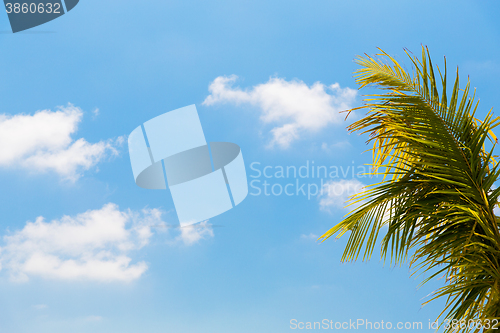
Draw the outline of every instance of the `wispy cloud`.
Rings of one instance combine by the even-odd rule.
[[[89,322],[99,322],[103,320],[103,317],[102,316],[90,315],[92,316],[88,316],[84,318],[84,321]]]
[[[350,180],[329,181],[324,185],[322,193],[319,197],[319,204],[321,210],[329,211],[333,208],[340,209],[344,208],[349,197],[362,191],[365,185],[356,179]],[[359,206],[359,203],[349,206],[349,210],[355,208]]]
[[[288,148],[292,142],[299,139],[303,133],[314,133],[331,124],[340,123],[344,118],[339,112],[350,108],[355,99],[357,91],[350,88],[341,88],[338,83],[327,86],[317,81],[311,87],[299,80],[287,81],[281,78],[270,78],[268,82],[257,85],[249,89],[244,90],[232,86],[237,79],[236,75],[217,77],[209,86],[210,95],[204,100],[203,104],[208,106],[222,103],[247,104],[256,106],[261,113],[260,118],[263,123],[275,126],[270,130],[272,137],[269,146],[277,146],[281,148]]]
[[[303,234],[299,237],[302,239],[307,240],[316,240],[320,237],[319,236],[313,233],[308,234],[310,235]]]
[[[180,229],[180,234],[176,238],[177,241],[182,241],[186,245],[192,245],[198,242],[203,239],[206,239],[214,237],[212,226],[208,222],[208,220],[191,226],[185,226]]]
[[[56,111],[45,110],[39,111],[32,115],[22,114],[12,115],[0,114],[0,167],[21,167],[27,170],[37,172],[54,171],[67,180],[74,181],[80,177],[82,172],[93,167],[107,156],[119,154],[117,149],[124,141],[123,137],[113,140],[101,141],[97,143],[89,143],[83,138],[75,140],[71,137],[77,130],[82,119],[83,113],[81,109],[70,104],[68,106],[60,108]]]
[[[328,153],[332,152],[333,151],[337,151],[343,149],[347,149],[351,147],[353,147],[352,146],[349,141],[345,140],[344,141],[340,141],[332,144],[329,144],[325,142],[322,143],[321,148],[324,151]]]

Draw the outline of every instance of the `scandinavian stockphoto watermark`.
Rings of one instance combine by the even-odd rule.
[[[316,197],[320,198],[325,205],[334,204],[334,202],[327,202],[333,198],[343,198],[346,200],[351,196],[361,191],[364,186],[360,179],[369,178],[370,166],[366,165],[355,165],[354,161],[349,166],[328,165],[317,165],[314,160],[308,160],[301,165],[289,165],[285,166],[281,165],[264,165],[260,162],[252,162],[250,165],[250,172],[249,176],[251,179],[249,183],[250,190],[249,194],[253,196],[279,196],[283,195],[288,196],[304,196],[309,200]]]
[[[146,189],[169,189],[174,203],[181,227],[207,220],[233,208],[244,200],[248,193],[248,187],[245,167],[241,150],[237,144],[226,142],[213,142],[207,143],[195,105],[191,105],[167,112],[147,121],[133,130],[128,139],[129,154],[134,178],[137,185]]]
[[[67,13],[71,10],[78,4],[79,0],[30,0],[24,1],[8,0],[4,0],[4,3],[9,20],[13,33],[18,32],[32,28],[48,22],[57,18]]]
[[[411,330],[421,330],[425,327],[422,322],[398,322],[394,323],[390,321],[386,321],[382,320],[378,321],[372,321],[365,319],[351,319],[343,321],[337,321],[330,319],[324,319],[320,321],[300,321],[296,319],[291,319],[289,328],[294,330],[298,329],[315,330],[319,329],[328,330],[373,330],[388,329]],[[429,329],[434,328],[433,324],[429,319]],[[436,328],[438,327],[436,323]]]
[[[500,329],[500,322],[496,319],[491,320],[487,319],[483,320],[479,319],[473,320],[455,320],[446,319],[440,323],[438,320],[433,321],[429,319],[427,323],[416,321],[398,321],[396,322],[380,320],[376,321],[372,320],[358,318],[341,321],[329,319],[324,319],[320,321],[300,321],[296,319],[291,319],[289,323],[289,328],[293,330],[365,330],[413,330],[436,330],[440,328],[457,330],[466,328],[471,329],[491,329],[496,330]]]

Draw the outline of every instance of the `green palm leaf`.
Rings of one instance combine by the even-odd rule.
[[[350,131],[370,134],[369,142],[373,143],[373,174],[384,175],[383,180],[351,198],[351,202],[362,202],[361,206],[348,214],[345,219],[321,236],[322,241],[336,234],[338,238],[350,230],[350,236],[341,260],[345,261],[356,260],[364,247],[364,260],[370,258],[383,225],[388,227],[381,243],[381,253],[384,258],[389,254],[391,262],[400,264],[408,259],[409,250],[414,249],[410,264],[416,271],[433,272],[427,281],[439,275],[445,275],[448,283],[436,292],[433,298],[448,297],[445,311],[447,319],[500,319],[500,236],[498,220],[492,212],[498,201],[500,190],[493,187],[500,174],[500,168],[493,155],[493,148],[486,150],[487,145],[495,146],[496,138],[492,131],[500,122],[490,111],[482,121],[474,118],[478,105],[470,91],[470,82],[460,91],[458,69],[450,98],[447,94],[446,58],[443,72],[433,66],[428,50],[423,46],[421,60],[405,50],[415,70],[410,74],[393,58],[383,51],[375,57],[358,57],[356,61],[361,67],[355,74],[357,83],[362,87],[372,85],[382,89],[382,93],[365,96],[365,106],[356,109],[368,109],[366,116],[349,126]],[[481,330],[464,328],[458,330],[466,332]]]

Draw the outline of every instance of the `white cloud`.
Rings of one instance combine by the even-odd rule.
[[[314,133],[333,123],[340,123],[345,118],[339,112],[350,108],[358,91],[347,87],[342,89],[338,83],[327,86],[317,81],[310,87],[300,80],[287,81],[281,78],[272,78],[266,83],[257,85],[245,91],[233,86],[238,76],[232,75],[228,77],[224,76],[217,77],[209,86],[210,95],[204,100],[203,105],[212,105],[220,103],[249,104],[256,106],[261,110],[261,122],[274,126],[271,130],[273,138],[269,146],[277,145],[282,148],[287,148],[295,140],[299,139],[303,132]]]
[[[352,146],[349,141],[345,140],[344,141],[340,141],[329,145],[328,143],[324,142],[322,143],[321,148],[324,151],[328,153],[329,153],[333,150],[336,150],[347,149],[351,147],[353,147]]]
[[[36,304],[38,305],[34,305],[34,308],[38,310],[42,310],[47,308],[48,306],[45,304]]]
[[[194,225],[181,227],[180,230],[181,234],[176,237],[177,240],[182,242],[187,245],[192,245],[198,242],[203,239],[214,237],[212,226],[208,224],[208,220]]]
[[[89,170],[109,154],[114,155],[118,154],[116,147],[124,142],[121,137],[116,140],[101,141],[93,144],[88,142],[83,138],[74,141],[71,135],[76,132],[83,115],[82,110],[70,104],[56,111],[45,110],[39,111],[32,115],[20,114],[12,116],[0,113],[0,166],[7,167],[22,167],[28,170],[37,172],[54,171],[66,179],[74,181],[80,177],[82,171]]]
[[[12,280],[21,282],[28,281],[30,277],[39,277],[60,280],[85,280],[105,282],[121,281],[126,282],[138,279],[149,267],[144,261],[133,263],[129,253],[139,250],[148,244],[153,234],[151,228],[158,228],[166,230],[167,226],[162,218],[164,211],[146,208],[140,211],[125,210],[121,211],[116,204],[108,203],[100,209],[92,210],[73,216],[67,216],[48,222],[42,217],[38,217],[34,222],[27,222],[23,229],[3,237],[5,246],[0,247],[0,270],[4,268],[9,273]],[[207,221],[194,225],[180,228],[180,233],[166,242],[174,246],[180,243],[190,246],[214,236],[212,225]]]
[[[93,316],[88,316],[84,318],[84,321],[89,322],[99,322],[103,320],[103,317],[101,316],[91,315]]]
[[[319,195],[319,201],[320,209],[328,211],[332,208],[336,208],[339,209],[344,208],[349,197],[362,191],[365,185],[359,181],[355,179],[351,180],[330,181],[324,184],[321,195]],[[349,206],[348,209],[353,209],[359,207],[359,203]]]
[[[320,237],[318,235],[311,233],[309,235],[303,234],[299,237],[302,239],[309,240],[316,240]]]
[[[130,210],[120,211],[117,205],[110,203],[97,210],[91,210],[73,217],[64,215],[61,219],[46,222],[43,217],[38,217],[35,222],[28,222],[23,229],[12,234],[4,237],[6,245],[1,248],[0,261],[5,269],[9,272],[13,280],[26,281],[31,277],[39,277],[63,280],[90,280],[107,282],[116,281],[128,282],[139,278],[149,268],[145,262],[131,263],[132,259],[128,256],[131,251],[139,249],[147,245],[152,234],[150,226],[163,224],[161,211],[157,209],[145,209],[140,212],[135,212]]]
[[[320,209],[326,211],[330,212],[332,208],[339,209],[345,208],[351,211],[358,208],[366,201],[363,201],[345,207],[350,197],[365,190],[365,185],[356,179],[350,180],[330,181],[324,185],[322,194],[319,197],[319,201]],[[395,212],[390,208],[385,211],[382,217],[382,222],[387,223],[390,216],[390,211]],[[385,223],[383,227],[387,226]]]

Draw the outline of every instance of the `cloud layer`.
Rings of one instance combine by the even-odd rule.
[[[77,279],[103,281],[131,281],[140,277],[149,266],[144,262],[132,264],[128,253],[147,245],[152,234],[149,226],[163,223],[161,219],[162,212],[157,209],[145,209],[140,212],[134,212],[130,210],[120,211],[117,205],[110,203],[97,210],[91,210],[73,217],[65,216],[58,220],[46,222],[43,217],[39,217],[33,222],[28,222],[23,229],[12,234],[4,237],[6,245],[0,249],[0,261],[4,269],[7,269],[14,280],[26,281],[31,276],[56,279],[71,280]]]
[[[33,222],[27,222],[23,229],[3,237],[5,246],[0,247],[0,268],[8,272],[13,281],[28,281],[30,277],[39,277],[60,280],[86,280],[104,282],[111,282],[115,281],[128,282],[138,279],[149,267],[144,261],[133,263],[130,255],[148,245],[153,234],[152,227],[157,227],[164,230],[165,224],[162,218],[163,212],[158,209],[145,208],[141,211],[125,210],[121,211],[116,204],[108,203],[100,209],[92,210],[73,216],[67,216],[48,222],[43,217],[39,217]],[[190,246],[200,241],[214,236],[211,225],[206,222],[187,228],[181,228],[179,234],[171,241],[167,241],[171,246],[181,244]]]
[[[116,147],[123,142],[123,137],[116,140],[101,141],[93,144],[82,138],[75,141],[71,137],[77,130],[83,114],[80,108],[69,105],[56,111],[45,110],[39,111],[32,115],[19,114],[14,116],[0,114],[0,166],[7,167],[20,167],[37,172],[54,171],[66,179],[74,181],[80,177],[82,171],[88,170],[108,155],[114,155],[118,154]]]
[[[245,91],[233,86],[237,75],[217,77],[209,86],[210,95],[202,103],[207,106],[221,103],[248,104],[258,107],[261,112],[260,118],[263,123],[275,126],[271,129],[272,139],[269,146],[276,146],[287,149],[293,141],[299,139],[302,134],[307,132],[314,133],[333,123],[340,123],[344,118],[339,112],[350,108],[357,94],[356,90],[349,88],[341,88],[338,83],[327,86],[317,81],[311,87],[299,80],[286,81],[280,78],[272,78],[266,83],[257,85]]]

